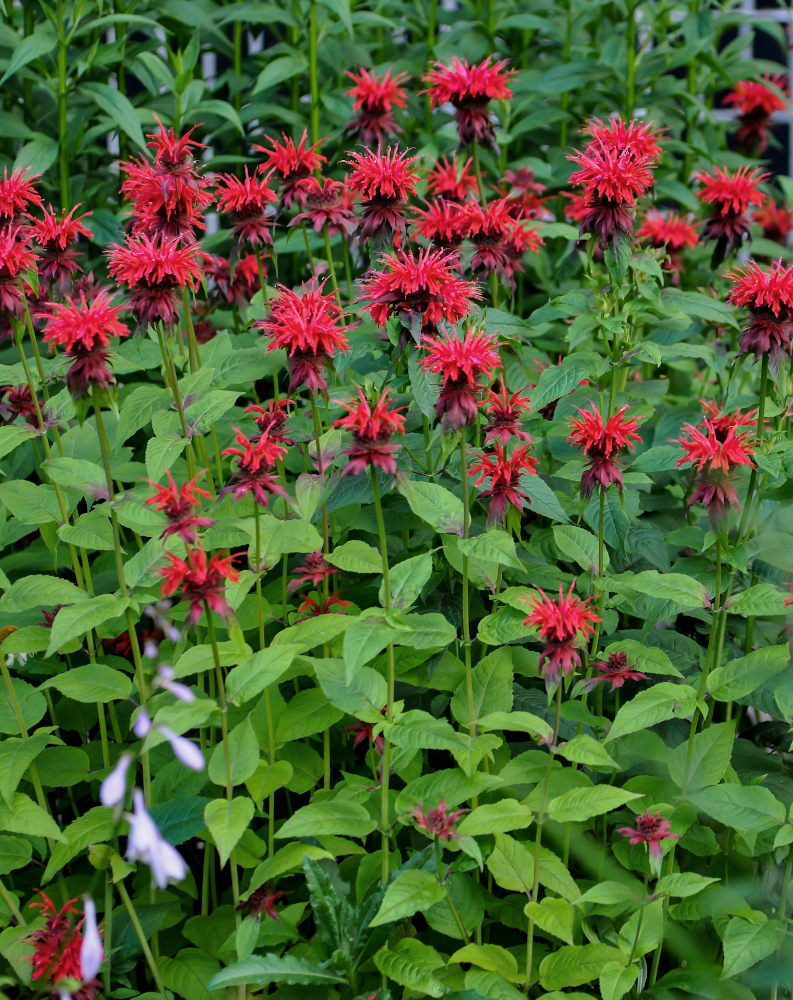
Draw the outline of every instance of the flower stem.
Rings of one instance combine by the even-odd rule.
[[[757,433],[757,444],[762,443],[764,431],[764,420],[769,368],[768,353],[762,356],[761,367],[760,388],[758,406]],[[753,464],[750,474],[749,483],[736,539],[739,544],[742,539],[748,522],[757,481],[757,467]]]
[[[158,991],[165,1000],[167,996],[159,971],[157,964],[146,937],[131,899],[122,881],[118,881],[117,885],[118,891],[140,944],[142,952],[151,972]]]
[[[324,475],[324,471],[320,440],[322,435],[320,416],[315,397],[312,394],[311,401],[311,406],[316,452],[317,465],[320,475]],[[329,526],[327,506],[324,500],[321,504],[323,532],[323,553],[327,557],[329,550]],[[328,599],[327,586],[325,588],[325,598]],[[322,581],[327,585],[327,577]]]
[[[331,282],[340,307],[343,313],[343,307],[340,294],[335,267],[331,246],[328,224],[326,222],[323,228],[323,233],[326,255],[329,267]]]
[[[316,0],[310,0],[309,17],[309,73],[311,100],[311,125],[312,143],[317,143],[320,139],[318,67],[317,45],[318,41]]]
[[[469,600],[469,557],[463,553],[462,562],[462,618],[465,676],[469,734],[471,738],[476,737],[476,726],[473,688]],[[469,493],[466,438],[463,430],[460,439],[461,482],[463,502],[463,538],[468,540],[470,527]]]
[[[196,372],[201,366],[201,360],[190,308],[189,292],[186,285],[182,287],[182,299],[184,316],[188,345],[189,364],[191,372]]]
[[[626,6],[627,22],[627,57],[626,80],[626,119],[631,120],[634,114],[636,78],[636,32],[635,9],[635,0],[627,0]]]
[[[443,873],[442,850],[440,839],[436,836],[434,839],[435,855],[439,883],[443,886],[450,911],[463,940],[467,944],[471,941],[467,932],[457,909],[451,897],[446,878]]]
[[[56,13],[57,59],[57,97],[58,119],[58,143],[61,208],[67,211],[70,207],[70,171],[68,141],[67,104],[67,45],[64,22],[63,0],[57,0]]]
[[[189,477],[194,478],[197,473],[195,453],[192,442],[192,437],[188,429],[173,359],[167,345],[162,325],[158,324],[157,333],[160,350],[163,361],[163,371],[164,379],[174,399],[179,417],[183,435],[186,441],[186,455]]]

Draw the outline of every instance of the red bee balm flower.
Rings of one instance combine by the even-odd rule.
[[[289,208],[294,200],[299,197],[301,182],[307,178],[325,162],[327,158],[315,151],[321,146],[321,141],[311,146],[307,146],[308,134],[305,129],[297,145],[291,138],[282,133],[282,142],[268,138],[271,148],[264,146],[254,145],[252,150],[265,154],[264,162],[256,169],[269,173],[273,170],[282,181],[281,197],[284,207]]]
[[[702,171],[694,175],[694,179],[701,183],[703,188],[696,195],[702,202],[713,206],[710,216],[703,226],[701,236],[704,241],[717,241],[713,259],[718,262],[729,253],[738,248],[750,231],[750,221],[746,213],[750,205],[761,205],[766,197],[756,186],[770,176],[747,166],[741,167],[731,173],[728,169],[716,166],[712,173]]]
[[[357,300],[367,302],[365,309],[379,326],[385,326],[390,316],[397,315],[417,343],[424,334],[434,332],[442,321],[454,325],[468,314],[472,301],[482,296],[474,283],[462,280],[456,273],[457,256],[447,251],[424,249],[417,252],[405,250],[381,257],[379,262],[386,270],[370,272],[361,283],[361,294]]]
[[[611,483],[615,483],[621,492],[623,484],[621,468],[617,460],[617,452],[626,449],[633,450],[633,441],[642,440],[636,432],[639,426],[637,421],[625,417],[628,406],[624,406],[604,423],[603,418],[595,404],[591,403],[591,410],[578,409],[581,418],[573,418],[569,425],[571,432],[568,439],[586,454],[589,463],[582,476],[580,488],[581,496],[590,496],[597,484],[605,491]]]
[[[0,224],[4,225],[14,222],[18,216],[25,214],[30,206],[38,206],[42,205],[42,199],[36,190],[35,182],[41,175],[29,173],[30,168],[16,169],[9,175],[7,167],[3,167],[3,175],[0,179]]]
[[[326,178],[321,182],[312,176],[301,182],[301,199],[304,209],[290,221],[289,226],[294,227],[303,223],[311,224],[316,232],[321,233],[326,225],[330,236],[341,233],[350,238],[357,228],[357,223],[350,193],[342,183]]]
[[[478,183],[473,171],[473,162],[471,157],[464,161],[449,160],[443,158],[438,160],[427,176],[426,187],[426,192],[447,200],[458,202],[463,201],[471,194],[476,194],[478,187]]]
[[[651,246],[667,250],[668,256],[662,262],[672,275],[672,281],[679,285],[679,277],[682,249],[694,247],[699,239],[694,223],[694,217],[690,215],[684,216],[672,211],[664,214],[656,210],[649,210],[646,214],[644,221],[636,234],[637,238],[646,240]]]
[[[92,977],[85,980],[81,955],[84,940],[82,911],[75,907],[76,897],[70,900],[59,910],[40,889],[41,900],[30,904],[32,908],[39,909],[46,920],[44,926],[34,931],[26,938],[26,942],[34,947],[34,953],[29,959],[33,967],[32,980],[41,980],[41,985],[49,988],[54,999],[66,992],[66,980],[72,980],[81,983],[80,988],[67,994],[75,1000],[93,1000],[100,983]],[[74,926],[72,916],[78,917],[78,923]],[[99,941],[99,958],[101,962],[101,941]]]
[[[306,555],[304,564],[293,568],[292,573],[295,578],[290,581],[287,588],[290,593],[297,590],[305,583],[310,583],[316,587],[325,577],[338,573],[338,569],[328,564],[322,551],[317,552]]]
[[[270,336],[268,350],[283,348],[288,352],[291,377],[290,391],[305,383],[312,393],[327,391],[327,383],[322,372],[330,365],[332,355],[337,351],[348,353],[349,345],[345,332],[349,327],[342,324],[343,313],[334,293],[323,294],[323,286],[314,281],[303,286],[301,295],[283,286],[270,302],[270,317],[253,324]]]
[[[345,601],[340,598],[340,591],[330,595],[328,599],[319,602],[310,597],[306,597],[298,609],[299,612],[308,612],[301,618],[295,619],[295,623],[307,620],[312,617],[316,617],[327,614],[346,614],[346,608],[351,606],[350,602]],[[336,612],[332,610],[335,607],[342,609]]]
[[[73,273],[83,271],[75,259],[75,252],[71,247],[81,235],[91,238],[92,234],[81,222],[92,213],[86,213],[76,218],[72,217],[78,206],[67,212],[63,211],[59,220],[53,207],[44,208],[44,219],[32,219],[29,229],[30,238],[42,249],[38,265],[40,285],[46,290],[53,288],[62,294],[68,286]]]
[[[727,299],[737,305],[748,306],[750,310],[750,323],[741,333],[740,352],[753,352],[757,360],[768,353],[777,362],[782,355],[791,355],[791,334],[793,330],[793,267],[785,267],[779,259],[766,271],[753,261],[742,267],[737,267],[727,275],[735,284]]]
[[[509,396],[503,374],[500,380],[500,389],[498,393],[492,390],[487,390],[485,399],[481,400],[478,405],[488,414],[489,420],[485,427],[485,442],[498,439],[506,445],[513,436],[526,441],[530,441],[530,434],[520,428],[521,412],[530,412],[529,398],[517,392]]]
[[[190,603],[189,618],[194,623],[198,623],[204,610],[204,603],[211,610],[224,617],[230,612],[224,596],[225,579],[235,583],[240,575],[231,567],[236,556],[222,557],[214,554],[208,561],[206,553],[199,544],[194,548],[188,548],[186,561],[171,552],[166,552],[165,557],[170,563],[160,568],[158,572],[163,579],[162,597],[170,597],[180,588],[182,599]]]
[[[634,156],[647,158],[655,162],[663,152],[659,142],[664,129],[654,129],[650,123],[632,120],[626,123],[620,117],[614,117],[606,123],[596,118],[591,119],[581,131],[603,146],[618,152],[628,151]]]
[[[769,199],[752,214],[753,220],[759,224],[765,237],[786,246],[787,234],[793,229],[793,210],[787,205],[776,205]]]
[[[78,302],[68,297],[63,303],[52,303],[46,316],[43,340],[51,345],[57,344],[63,347],[73,362],[66,375],[67,384],[71,393],[76,396],[84,396],[93,385],[103,388],[114,381],[108,365],[108,349],[112,339],[128,336],[129,330],[118,318],[124,307],[111,305],[109,293],[101,289],[89,303],[83,294]]]
[[[393,107],[404,108],[406,104],[406,93],[401,85],[407,78],[407,74],[400,72],[392,77],[390,67],[383,76],[378,76],[374,71],[361,67],[358,73],[347,71],[347,75],[356,85],[344,93],[354,98],[353,109],[357,113],[345,130],[359,137],[365,146],[380,146],[387,136],[397,131],[393,118]]]
[[[352,431],[353,437],[353,446],[344,452],[350,457],[343,475],[355,475],[364,472],[370,466],[379,468],[390,474],[395,474],[397,469],[394,454],[399,446],[388,443],[393,433],[404,433],[405,420],[400,409],[389,410],[389,389],[385,389],[375,406],[371,407],[364,393],[363,389],[359,388],[359,399],[353,403],[341,402],[349,414],[335,421],[334,426]]]
[[[560,679],[562,671],[568,676],[580,663],[580,655],[575,644],[580,632],[584,639],[594,632],[593,624],[600,620],[599,616],[588,607],[589,599],[582,601],[572,595],[574,581],[565,597],[561,583],[558,600],[553,601],[540,589],[539,593],[543,596],[530,598],[531,611],[523,621],[523,625],[534,625],[539,629],[541,637],[547,644],[540,657],[539,665],[548,687]]]
[[[767,130],[770,124],[771,115],[775,112],[787,110],[787,104],[784,96],[787,92],[787,79],[783,74],[772,75],[765,74],[760,80],[743,80],[738,82],[725,98],[725,103],[734,105],[740,112],[739,119],[740,127],[736,135],[736,148],[750,156],[757,156],[765,151],[768,141]],[[772,89],[769,84],[773,85],[777,90]]]
[[[427,209],[414,209],[414,217],[413,230],[432,243],[434,248],[451,249],[458,247],[467,234],[468,222],[461,205],[456,202],[441,198],[437,198],[428,203]]]
[[[37,255],[28,245],[28,236],[25,230],[20,227],[0,227],[0,309],[14,318],[21,316],[25,308],[25,295],[32,295],[32,290],[24,279],[25,273],[36,267]]]
[[[160,537],[164,538],[177,533],[185,542],[194,542],[196,538],[196,528],[209,526],[213,523],[212,519],[205,517],[193,517],[192,509],[201,506],[201,497],[210,498],[210,492],[195,486],[202,473],[178,488],[169,470],[165,470],[169,481],[169,486],[162,486],[147,480],[155,490],[155,495],[146,499],[143,503],[163,512],[169,521]]]
[[[488,526],[503,519],[508,504],[520,511],[530,503],[528,496],[519,489],[521,478],[524,474],[536,474],[537,459],[528,454],[530,442],[516,448],[511,456],[507,455],[504,445],[497,441],[495,445],[495,453],[488,453],[475,454],[476,460],[467,471],[470,476],[477,476],[476,485],[480,487],[486,478],[490,478],[490,487],[478,495],[479,499],[490,498],[487,520]]]
[[[358,195],[362,203],[360,233],[361,239],[371,239],[386,243],[393,242],[397,232],[403,240],[407,234],[404,212],[407,199],[414,194],[419,175],[413,168],[418,158],[408,156],[406,152],[393,145],[384,152],[367,150],[362,153],[353,152],[345,163],[352,167],[348,180],[350,189]]]
[[[266,408],[256,404],[252,404],[245,408],[244,412],[254,414],[253,419],[261,433],[274,441],[284,445],[291,445],[295,443],[294,439],[285,436],[283,432],[288,415],[286,411],[289,407],[295,405],[295,400],[282,398],[269,401]]]
[[[514,274],[521,271],[520,260],[526,250],[536,252],[543,241],[536,232],[524,223],[515,222],[507,198],[490,202],[484,209],[477,202],[465,202],[462,208],[466,222],[466,236],[471,239],[476,248],[470,263],[473,274],[480,270],[495,274],[514,289]]]
[[[469,331],[461,339],[456,331],[435,337],[427,337],[421,345],[428,353],[421,363],[427,371],[443,374],[443,384],[436,408],[436,416],[442,420],[445,427],[458,429],[475,422],[477,414],[477,396],[481,389],[480,380],[483,376],[486,382],[492,381],[494,370],[502,367],[492,336],[483,331]]]
[[[271,220],[267,214],[267,207],[269,203],[277,201],[277,194],[268,186],[269,174],[264,177],[250,177],[246,166],[244,179],[240,180],[232,174],[218,174],[216,178],[217,190],[217,208],[220,213],[230,213],[233,217],[233,231],[238,246],[247,242],[252,248],[263,244],[272,245],[272,236],[270,230]]]
[[[185,287],[194,288],[201,275],[198,255],[193,247],[181,245],[178,240],[162,237],[158,240],[145,236],[127,237],[123,245],[114,244],[106,253],[109,259],[108,269],[115,279],[129,286],[130,306],[141,324],[154,324],[158,321],[171,326],[178,318],[178,305],[180,290]]]
[[[233,493],[234,498],[238,499],[250,493],[259,505],[268,506],[270,494],[286,497],[286,491],[271,471],[275,464],[287,454],[288,449],[265,434],[261,435],[258,441],[252,443],[239,428],[235,428],[236,432],[236,443],[242,447],[225,449],[222,454],[236,455],[238,459],[233,481],[223,491]]]
[[[275,904],[278,900],[287,896],[286,892],[282,890],[277,890],[268,885],[262,885],[251,893],[247,899],[236,906],[236,910],[245,911],[258,918],[264,912],[275,921],[281,921],[275,909]]]
[[[679,839],[680,835],[671,833],[671,823],[663,818],[661,812],[652,814],[647,810],[635,817],[636,828],[625,827],[619,828],[617,832],[626,837],[630,838],[630,845],[647,843],[651,858],[660,861],[663,855],[663,850],[661,842],[665,839]]]
[[[261,288],[261,278],[256,254],[246,254],[237,259],[232,273],[231,263],[226,257],[201,254],[207,277],[214,281],[218,293],[228,305],[235,305],[239,308],[249,304],[255,293]],[[262,271],[267,274],[262,262]]]
[[[437,107],[451,102],[455,109],[455,118],[461,147],[472,141],[493,146],[495,130],[489,111],[489,100],[505,101],[513,96],[508,85],[517,72],[507,68],[506,61],[501,60],[491,63],[491,55],[482,62],[473,66],[455,56],[450,66],[437,61],[429,74],[424,78],[432,107]]]
[[[432,837],[436,836],[443,841],[454,839],[459,835],[452,829],[456,823],[468,811],[464,809],[449,812],[442,797],[436,808],[428,810],[425,815],[422,807],[416,806],[409,815],[416,821],[416,825]]]
[[[606,661],[598,661],[591,664],[592,668],[597,671],[597,675],[584,681],[585,690],[592,690],[599,682],[610,682],[612,691],[622,687],[626,680],[639,680],[646,679],[647,675],[634,669],[629,663],[627,656],[624,652],[611,652]]]

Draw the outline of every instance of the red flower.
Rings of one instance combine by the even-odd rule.
[[[36,190],[35,181],[41,176],[37,174],[28,174],[31,168],[15,169],[9,176],[7,167],[4,166],[2,179],[0,179],[0,221],[3,225],[14,222],[19,215],[25,214],[30,206],[38,206],[42,205],[42,199]]]
[[[597,484],[604,490],[613,482],[621,492],[623,486],[621,468],[617,459],[617,452],[624,449],[633,450],[633,440],[642,440],[636,432],[639,426],[638,421],[623,417],[629,406],[624,406],[604,423],[602,416],[593,401],[590,411],[577,408],[581,418],[573,418],[569,425],[571,432],[568,439],[587,455],[589,463],[582,476],[580,488],[581,496],[590,496]]]
[[[647,675],[634,669],[628,661],[627,655],[623,652],[611,652],[606,661],[597,661],[591,664],[592,668],[597,671],[597,675],[584,681],[585,690],[592,690],[599,682],[610,682],[612,691],[622,687],[626,680],[639,680],[646,679]]]
[[[252,404],[245,408],[244,412],[254,414],[253,419],[262,435],[267,435],[271,440],[284,445],[291,445],[295,443],[294,439],[284,436],[283,429],[288,417],[286,410],[289,406],[296,405],[293,399],[270,400],[266,409],[257,404]]]
[[[128,236],[123,245],[115,244],[106,252],[109,259],[108,270],[116,279],[130,287],[129,301],[132,309],[140,323],[149,325],[160,321],[167,325],[173,324],[178,318],[179,291],[184,287],[194,288],[201,275],[198,255],[193,247],[180,244],[179,239],[162,237],[158,239],[146,236]]]
[[[413,224],[414,230],[432,243],[436,249],[452,249],[457,247],[466,236],[468,227],[466,216],[459,203],[441,198],[437,198],[428,203],[428,209],[414,209],[414,216],[416,220]]]
[[[535,180],[534,173],[531,168],[523,166],[512,170],[506,170],[499,189],[502,195],[506,198],[510,214],[516,219],[529,219],[548,220],[553,218],[552,213],[544,207],[545,199],[541,197],[545,189],[543,185]]]
[[[65,980],[73,980],[82,984],[75,992],[67,991],[74,1000],[94,1000],[99,983],[94,979],[84,982],[81,955],[83,937],[81,932],[82,919],[74,926],[71,915],[82,918],[82,911],[75,907],[76,897],[70,900],[59,910],[40,889],[41,900],[30,904],[31,908],[39,909],[46,920],[44,926],[30,933],[25,941],[35,949],[29,960],[33,966],[32,979],[41,981],[49,990],[51,998],[58,998],[65,990]]]
[[[380,734],[375,737],[373,734],[375,724],[358,721],[354,724],[345,728],[345,732],[354,733],[353,748],[357,747],[362,744],[367,742],[374,747],[378,754],[382,754],[384,749],[385,743],[383,735]]]
[[[188,548],[186,561],[169,552],[164,553],[169,565],[161,567],[158,572],[163,579],[162,597],[170,597],[180,588],[182,599],[190,603],[189,619],[195,624],[199,621],[204,610],[204,603],[211,610],[224,617],[230,612],[224,596],[224,580],[236,582],[240,574],[231,566],[237,556],[221,557],[215,554],[209,559],[200,544],[196,543],[196,548]]]
[[[374,239],[384,242],[392,242],[397,232],[404,240],[406,233],[404,212],[407,199],[415,193],[418,175],[413,166],[419,157],[411,157],[397,146],[391,146],[385,152],[366,150],[362,153],[352,152],[349,159],[344,162],[353,168],[348,178],[349,188],[357,194],[362,202],[360,235],[362,239]]]
[[[287,454],[288,449],[264,433],[255,443],[251,442],[239,428],[235,428],[236,432],[236,443],[242,447],[224,449],[221,454],[237,456],[238,460],[232,483],[224,488],[224,492],[231,492],[236,500],[250,493],[260,506],[269,506],[269,495],[287,496],[286,491],[271,471],[278,461]]]
[[[365,472],[368,467],[373,466],[391,474],[396,474],[396,462],[394,456],[398,446],[389,442],[393,433],[404,433],[405,418],[401,414],[401,409],[389,409],[389,397],[390,389],[386,388],[374,407],[370,406],[363,389],[359,387],[358,401],[351,403],[341,402],[348,412],[346,416],[336,420],[334,426],[351,431],[353,435],[353,446],[344,452],[350,457],[343,475],[355,475]]]
[[[25,307],[25,295],[32,295],[32,289],[24,279],[25,273],[36,268],[37,254],[29,247],[27,233],[23,228],[8,226],[0,229],[0,309],[15,318],[21,316]]]
[[[427,175],[426,192],[450,201],[463,201],[471,194],[476,194],[478,187],[478,182],[472,171],[473,162],[471,157],[464,161],[439,159]]]
[[[664,214],[656,210],[652,209],[647,212],[641,227],[637,231],[636,236],[640,239],[645,239],[654,247],[667,247],[673,250],[677,250],[694,247],[697,242],[697,234],[693,216],[689,215],[684,217],[678,213],[671,211]]]
[[[111,305],[109,292],[101,289],[90,302],[82,294],[79,301],[69,298],[61,303],[51,303],[46,318],[43,340],[51,345],[59,344],[73,361],[66,375],[67,384],[71,393],[76,396],[85,395],[93,384],[101,389],[114,381],[108,365],[108,349],[112,339],[126,337],[130,331],[118,318],[124,307]]]
[[[322,551],[317,552],[306,555],[304,564],[298,566],[293,569],[292,574],[295,578],[290,581],[287,588],[291,593],[300,588],[303,583],[309,582],[315,587],[326,577],[338,573],[338,569],[328,564]]]
[[[339,595],[341,591],[330,595],[328,599],[321,602],[316,601],[310,597],[306,597],[298,610],[300,612],[305,611],[308,613],[301,618],[295,619],[295,624],[301,621],[305,621],[309,618],[334,613],[331,609],[334,607],[339,607],[343,609],[335,613],[342,614],[346,614],[346,608],[351,606],[350,602],[342,600]]]
[[[254,151],[265,154],[264,161],[257,170],[269,173],[273,169],[282,181],[281,197],[283,205],[288,209],[300,192],[300,182],[317,170],[327,159],[316,151],[323,140],[307,147],[308,135],[306,128],[296,146],[291,137],[281,134],[282,143],[268,137],[271,148],[265,146],[253,145]]]
[[[342,324],[343,312],[334,293],[323,294],[323,285],[313,280],[307,286],[303,283],[301,295],[282,285],[270,304],[270,317],[253,325],[269,335],[268,350],[283,348],[288,352],[291,377],[290,391],[305,383],[312,392],[326,391],[327,383],[322,372],[330,365],[332,355],[337,351],[348,353],[349,345],[345,332],[349,327]]]
[[[523,621],[524,625],[534,625],[539,629],[541,637],[547,644],[540,657],[539,665],[548,686],[558,681],[562,672],[569,675],[580,663],[580,655],[575,644],[580,632],[584,639],[594,632],[593,624],[600,620],[598,614],[589,608],[589,598],[582,601],[572,595],[574,580],[566,596],[560,583],[558,600],[553,601],[540,589],[539,593],[543,596],[530,598],[531,611]]]
[[[71,248],[81,234],[89,238],[93,235],[81,222],[92,213],[86,213],[74,219],[73,215],[79,205],[74,207],[68,212],[62,211],[60,220],[51,205],[43,210],[43,219],[32,219],[29,228],[29,235],[42,251],[39,261],[39,282],[46,290],[54,286],[61,294],[67,286],[73,273],[82,270],[75,260],[75,251]]]
[[[11,422],[19,415],[31,426],[38,428],[38,421],[34,400],[28,384],[14,386],[0,386],[0,392],[5,394],[0,404],[0,418],[5,422]]]
[[[361,284],[361,293],[356,300],[366,302],[365,310],[379,326],[385,326],[390,316],[396,315],[418,343],[423,334],[434,332],[442,321],[454,325],[466,316],[473,300],[480,298],[481,294],[475,284],[460,279],[454,270],[459,262],[455,254],[440,250],[425,249],[415,252],[404,250],[381,257],[379,262],[386,270],[370,272]]]
[[[775,205],[771,199],[767,199],[752,215],[753,220],[759,224],[765,237],[776,242],[786,245],[787,234],[793,229],[793,212],[788,205]]]
[[[346,74],[356,85],[344,93],[354,98],[353,109],[358,113],[347,126],[346,130],[359,137],[365,146],[380,146],[386,137],[397,130],[393,118],[393,107],[406,107],[406,92],[401,85],[407,78],[407,74],[400,72],[392,77],[390,67],[383,76],[378,76],[374,71],[361,67],[357,73],[348,71]]]
[[[738,82],[725,98],[725,103],[735,105],[740,112],[739,121],[741,126],[736,134],[736,147],[742,152],[752,155],[759,155],[766,149],[768,141],[767,131],[773,112],[787,110],[787,104],[783,95],[787,95],[787,78],[781,74],[773,76],[766,74],[759,81],[745,80]],[[781,96],[767,84],[772,85],[782,92]]]
[[[629,843],[633,845],[641,843],[647,843],[651,858],[660,861],[663,856],[662,840],[670,838],[679,839],[680,835],[671,833],[671,823],[663,818],[660,812],[651,814],[647,810],[635,817],[636,824],[635,828],[625,827],[619,828],[617,832],[630,839]]]
[[[490,478],[489,488],[479,493],[478,498],[483,500],[490,497],[487,520],[488,526],[503,519],[508,504],[520,511],[530,503],[528,496],[519,489],[522,475],[536,473],[537,459],[529,454],[530,442],[517,447],[509,457],[501,441],[495,441],[495,453],[475,453],[476,461],[469,469],[468,475],[477,476],[476,485],[480,487],[486,478]]]
[[[355,232],[357,225],[351,195],[346,186],[340,182],[326,178],[321,183],[316,177],[308,177],[301,184],[301,200],[304,210],[293,218],[289,223],[290,227],[310,222],[316,232],[321,233],[327,224],[329,236],[342,233],[348,238]]]
[[[517,71],[508,69],[505,59],[491,63],[491,55],[482,62],[473,66],[455,56],[450,65],[437,62],[424,80],[429,85],[424,92],[429,94],[432,108],[451,102],[455,109],[455,119],[461,146],[473,141],[492,146],[494,138],[494,127],[490,117],[488,108],[490,100],[507,100],[513,96],[508,85]]]
[[[485,208],[472,201],[464,203],[461,209],[466,221],[466,236],[471,239],[476,248],[470,263],[471,268],[474,273],[480,270],[496,274],[514,288],[514,273],[520,270],[517,262],[526,250],[536,251],[543,242],[534,230],[514,220],[507,199],[498,199],[490,202]]]
[[[210,492],[195,486],[202,473],[177,488],[170,470],[166,470],[169,482],[169,486],[162,486],[147,480],[155,490],[155,495],[145,500],[144,504],[163,512],[169,521],[160,537],[165,538],[177,533],[185,542],[194,542],[196,538],[196,528],[209,526],[213,523],[212,519],[205,517],[194,517],[191,509],[202,506],[200,497],[210,498]]]
[[[606,201],[618,204],[626,203],[630,205],[652,185],[653,179],[649,160],[645,157],[638,157],[629,150],[619,151],[611,147],[590,143],[583,152],[576,151],[567,158],[578,163],[580,168],[570,176],[570,184],[583,184],[585,195],[591,203]]]
[[[425,814],[422,807],[416,806],[409,815],[416,821],[416,825],[431,836],[437,836],[440,840],[445,841],[456,839],[458,835],[453,829],[454,825],[468,810],[464,809],[448,812],[443,796],[435,809],[431,809]]]
[[[750,205],[761,205],[766,197],[756,186],[770,176],[745,166],[731,172],[726,168],[714,167],[712,174],[702,171],[693,177],[703,185],[697,196],[702,202],[713,206],[711,214],[702,228],[702,240],[715,240],[714,264],[719,262],[725,255],[739,247],[750,231],[750,221],[746,213]]]
[[[727,300],[750,308],[750,323],[742,332],[739,348],[741,352],[754,352],[756,360],[769,353],[775,361],[782,355],[791,353],[791,335],[793,331],[793,267],[784,267],[780,258],[766,271],[753,261],[743,267],[737,267],[726,275],[733,280],[734,285]]]
[[[422,361],[425,370],[443,374],[443,385],[436,407],[436,415],[447,427],[458,429],[475,422],[477,414],[477,394],[481,391],[480,378],[491,383],[495,370],[503,367],[496,351],[494,337],[483,331],[467,332],[461,339],[456,331],[425,338],[421,346],[427,351],[427,355]]]
[[[581,131],[592,138],[595,142],[618,153],[626,151],[636,157],[656,161],[663,151],[659,141],[663,133],[664,129],[654,129],[650,123],[632,120],[626,123],[620,117],[613,117],[606,123],[596,118],[591,119]]]
[[[258,918],[263,912],[276,921],[281,921],[275,910],[275,904],[279,899],[287,897],[287,893],[281,890],[277,890],[268,885],[262,885],[253,891],[246,900],[239,903],[235,909],[239,911],[245,911]]]
[[[498,439],[505,445],[513,436],[529,442],[531,435],[520,427],[520,412],[530,412],[529,398],[518,392],[508,395],[506,384],[502,373],[500,380],[500,389],[498,393],[491,389],[486,390],[486,397],[477,404],[489,415],[489,422],[484,426],[485,434],[485,441]]]
[[[231,261],[221,256],[202,254],[207,277],[213,280],[219,294],[228,305],[235,305],[239,308],[249,304],[261,286],[261,278],[256,254],[251,253],[240,257],[235,262],[232,275]],[[262,271],[266,274],[266,270],[262,261]]]
[[[270,173],[263,177],[249,176],[247,166],[244,171],[244,179],[240,180],[232,174],[216,174],[217,194],[217,208],[220,213],[229,213],[233,215],[233,232],[238,246],[246,242],[253,247],[265,244],[272,245],[271,222],[267,209],[268,203],[277,201],[277,196],[268,184]]]

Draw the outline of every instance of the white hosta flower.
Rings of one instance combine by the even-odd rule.
[[[101,784],[99,795],[100,801],[103,806],[112,807],[119,805],[123,800],[126,793],[127,772],[133,758],[130,753],[122,753],[115,767],[106,777]]]
[[[94,902],[90,897],[86,897],[84,907],[83,937],[81,945],[80,959],[82,978],[85,983],[95,979],[101,967],[104,957],[102,941],[98,930],[96,918],[96,910]]]
[[[184,878],[187,872],[186,864],[174,847],[164,839],[156,825],[146,810],[143,792],[136,788],[133,793],[133,814],[126,814],[130,824],[126,857],[128,861],[142,860],[149,867],[155,884],[160,888],[164,888],[171,882],[177,882]]]
[[[192,690],[184,684],[173,680],[174,674],[174,668],[167,664],[161,664],[154,685],[170,692],[178,699],[184,702],[189,703],[195,701],[195,696]]]
[[[136,736],[140,739],[144,739],[148,733],[151,727],[151,719],[148,713],[145,709],[141,708],[139,711],[133,726],[133,730]]]
[[[155,725],[160,733],[168,740],[175,755],[180,762],[192,770],[201,771],[205,765],[205,760],[202,751],[191,740],[177,734],[167,727],[162,725]]]

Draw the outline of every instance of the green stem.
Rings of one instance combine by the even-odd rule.
[[[476,726],[473,689],[469,599],[469,563],[468,556],[464,554],[462,560],[462,618],[465,676],[469,734],[471,738],[476,737]],[[461,483],[463,503],[463,538],[468,540],[470,528],[469,489],[468,478],[466,437],[463,429],[460,438]]]
[[[329,231],[327,223],[323,226],[323,233],[326,255],[329,267],[331,282],[340,307],[343,312],[343,307],[340,294],[331,246]]]
[[[762,443],[764,432],[764,420],[769,368],[768,353],[762,356],[759,399],[758,404],[757,439],[758,445]],[[757,466],[753,465],[751,472],[742,514],[737,533],[737,543],[741,541],[748,523],[754,493],[757,481]]]
[[[117,888],[139,942],[146,961],[148,965],[158,991],[165,1000],[167,996],[159,970],[131,899],[123,883],[120,880],[117,884]]]
[[[317,49],[317,21],[316,0],[310,0],[309,25],[309,71],[311,102],[311,125],[312,143],[317,143],[320,139],[319,104],[318,62]]]
[[[184,317],[187,336],[189,364],[191,372],[196,372],[201,366],[201,359],[190,308],[190,302],[189,291],[186,285],[182,289],[182,297]]]
[[[707,681],[720,633],[721,616],[727,613],[722,611],[722,556],[721,539],[717,534],[716,541],[715,591],[713,606],[713,616],[704,666],[696,700],[701,701],[707,688]],[[696,707],[691,721],[688,742],[685,778],[687,784],[689,776],[691,762],[693,755],[694,742],[698,727],[699,719],[699,711]]]
[[[163,329],[162,324],[157,324],[157,331],[158,341],[163,362],[163,373],[165,382],[174,399],[179,417],[183,435],[186,441],[186,455],[189,478],[193,479],[197,474],[197,465],[191,435],[188,429],[176,371],[172,356],[168,348]]]
[[[463,940],[467,945],[471,940],[465,929],[464,925],[457,909],[453,901],[443,872],[442,853],[442,847],[439,838],[435,837],[434,842],[436,865],[439,883],[443,886],[450,911]]]
[[[635,102],[636,70],[636,32],[635,9],[635,0],[627,0],[626,4],[627,24],[627,57],[626,80],[626,119],[631,120],[634,114]]]
[[[26,927],[27,923],[17,905],[15,897],[11,894],[0,878],[0,896],[16,920],[19,926]]]
[[[67,47],[64,24],[63,0],[57,0],[56,11],[57,59],[57,90],[60,196],[62,209],[67,210],[71,207],[70,200],[70,171],[68,141],[67,104]]]

